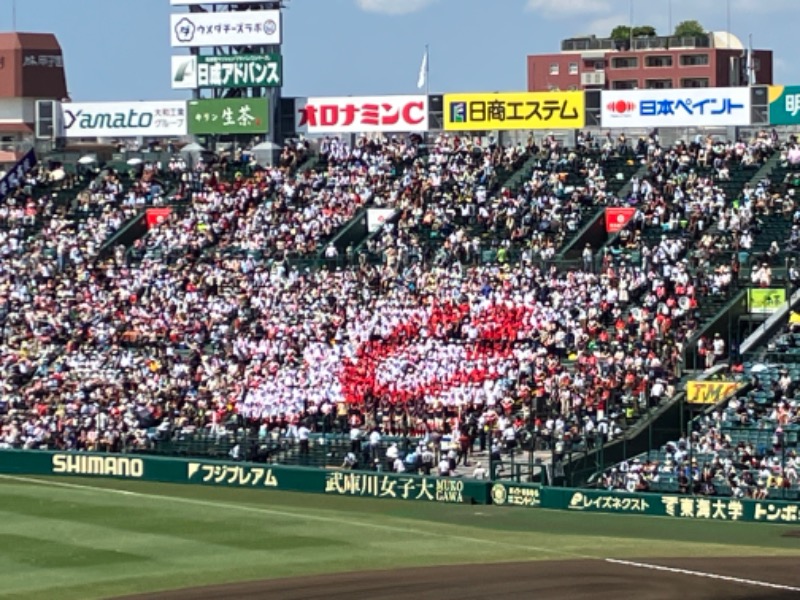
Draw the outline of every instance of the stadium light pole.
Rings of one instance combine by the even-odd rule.
[[[667,0],[668,4],[667,8],[668,18],[668,26],[667,35],[668,37],[672,35],[673,31],[672,7],[672,0]]]
[[[634,49],[633,42],[634,44],[634,36],[633,32],[634,26],[634,0],[629,0],[629,34],[630,50],[633,51]]]
[[[726,0],[726,34],[727,48],[730,49],[731,45],[731,0]]]

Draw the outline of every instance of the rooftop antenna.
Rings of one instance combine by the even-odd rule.
[[[17,28],[16,19],[17,21],[16,0],[12,0],[12,31],[16,32]]]

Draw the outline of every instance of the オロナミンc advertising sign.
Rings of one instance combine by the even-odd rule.
[[[445,130],[450,131],[529,130],[540,129],[576,129],[585,126],[585,107],[584,92],[530,92],[445,94],[443,98],[443,124]]]
[[[83,138],[106,137],[120,138],[127,137],[178,137],[187,135],[186,101],[132,101],[130,102],[73,103],[62,103],[62,108],[65,136],[69,138]]]
[[[311,133],[368,133],[372,132],[391,133],[424,132],[428,130],[428,98],[424,95],[399,95],[395,96],[338,97],[309,97],[305,103],[298,108],[297,131]]]
[[[739,88],[658,89],[644,90],[604,91],[601,95],[601,127],[627,128],[632,127],[687,127],[738,126],[749,125],[751,121],[751,92],[749,87]]]

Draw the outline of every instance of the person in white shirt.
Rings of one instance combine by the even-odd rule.
[[[715,363],[719,362],[723,359],[725,351],[725,342],[722,338],[719,333],[716,333],[712,345]]]
[[[451,475],[450,466],[450,461],[444,456],[439,462],[438,467],[439,475],[445,477]]]
[[[487,478],[487,472],[480,462],[477,462],[471,478],[478,480],[483,480]]]
[[[399,457],[399,450],[396,443],[392,443],[386,452],[386,462],[390,470],[396,470],[396,462]]]
[[[370,433],[369,440],[369,444],[370,458],[373,463],[379,462],[380,456],[380,445],[382,437],[378,429],[376,428]]]

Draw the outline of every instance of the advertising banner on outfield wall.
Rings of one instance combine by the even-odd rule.
[[[260,55],[188,56],[172,56],[172,89],[229,88],[258,87],[278,87],[282,85],[282,58],[280,54],[272,53]]]
[[[751,88],[701,88],[603,91],[601,95],[601,127],[616,128],[697,127],[740,126],[749,125],[751,121]]]
[[[424,132],[428,130],[428,98],[424,95],[400,95],[396,96],[328,97],[308,97],[298,110],[296,131],[301,132],[326,134],[331,133],[395,133]]]
[[[791,125],[800,124],[800,86],[770,86],[768,95],[769,99],[769,122],[773,125]]]
[[[762,501],[727,497],[707,497],[685,496],[673,493],[632,493],[591,489],[558,488],[506,481],[489,482],[469,479],[401,474],[296,467],[250,463],[102,453],[6,450],[0,449],[0,473],[14,475],[93,477],[253,489],[290,491],[363,498],[390,499],[445,503],[470,503],[550,509],[586,513],[607,513],[630,516],[645,515],[699,521],[738,522],[756,522],[797,525],[800,521],[800,503],[771,499]]]
[[[443,119],[444,129],[448,131],[565,129],[577,129],[585,126],[585,107],[584,92],[533,92],[444,94],[443,99]]]
[[[170,15],[171,25],[171,47],[249,46],[279,45],[281,41],[281,16],[279,10],[249,10],[251,11],[186,13]]]
[[[186,136],[187,132],[186,101],[132,101],[127,102],[77,103],[62,103],[62,107],[65,136],[69,138],[83,138],[106,137],[118,138],[133,137],[152,137],[157,138]]]
[[[742,386],[739,382],[731,381],[688,381],[686,389],[686,402],[692,404],[699,404],[714,405],[724,400],[738,391]]]
[[[117,454],[58,452],[25,452],[0,450],[0,473],[93,477],[104,477],[173,483],[189,483],[205,486],[289,490],[320,494],[395,499],[444,503],[475,502],[481,504],[488,504],[486,482],[439,477],[370,472],[346,471],[259,464]]]

